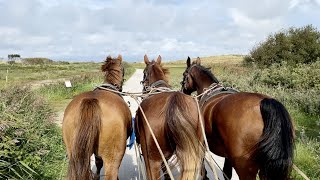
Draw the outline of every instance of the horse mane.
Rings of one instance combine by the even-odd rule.
[[[212,68],[207,68],[201,65],[195,63],[194,62],[192,66],[196,67],[199,71],[197,72],[198,74],[200,70],[201,74],[202,73],[206,75],[206,76],[210,78],[210,80],[214,81],[215,83],[219,83],[219,81],[213,74],[210,69]]]
[[[155,66],[154,67],[159,69],[157,70],[161,70],[164,74],[164,79],[163,80],[168,83],[168,81],[169,69],[165,67],[163,67],[163,64],[159,64],[161,65]],[[153,62],[155,62],[153,59],[152,63],[156,64],[158,64]]]
[[[104,72],[105,72],[105,77],[104,82],[110,83],[110,84],[122,86],[122,84],[124,72],[123,68],[121,64],[121,61],[116,58],[111,58],[111,56],[108,56],[104,62],[104,63],[101,67],[101,71]],[[117,87],[120,88],[122,87]]]

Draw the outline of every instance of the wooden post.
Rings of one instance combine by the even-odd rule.
[[[8,70],[7,68],[6,79],[6,85],[8,81]]]

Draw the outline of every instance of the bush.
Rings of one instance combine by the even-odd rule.
[[[64,166],[65,151],[62,142],[61,131],[53,121],[54,114],[49,106],[40,98],[27,88],[12,87],[13,88],[0,91],[0,158],[0,179],[58,179],[61,172]]]
[[[269,36],[266,41],[262,42],[251,50],[249,55],[244,58],[244,65],[255,64],[259,67],[268,67],[275,63],[280,63],[284,61],[291,65],[294,65],[298,63],[312,63],[318,61],[320,57],[320,32],[310,25],[300,28],[291,28],[288,30],[282,31]]]
[[[54,62],[53,60],[46,58],[25,58],[21,61],[25,64],[34,65],[52,64]]]
[[[271,65],[270,68],[267,68],[260,70],[255,71],[255,80],[259,81],[270,86],[275,87],[273,88],[280,87],[294,89],[306,90],[311,88],[320,91],[320,61],[308,65],[304,64],[298,64],[294,67],[289,65],[285,62],[281,63],[276,63]]]
[[[10,65],[16,64],[15,63],[15,61],[13,60],[11,60],[6,62]]]

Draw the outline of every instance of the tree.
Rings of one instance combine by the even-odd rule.
[[[11,60],[16,60],[18,57],[20,60],[21,56],[18,54],[9,54],[8,57],[9,62]]]
[[[320,56],[320,32],[315,28],[311,25],[300,28],[290,28],[286,30],[268,36],[266,40],[255,47],[251,50],[249,55],[245,57],[244,64],[250,64],[254,63],[261,67],[267,67],[275,63],[280,63],[284,61],[290,65],[294,65],[300,63],[311,63],[319,60]]]

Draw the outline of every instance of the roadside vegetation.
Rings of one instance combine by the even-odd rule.
[[[87,63],[79,63],[57,62],[52,62],[48,61],[51,63],[42,63],[42,62],[38,64],[23,62],[11,64],[0,64],[0,89],[5,87],[9,87],[13,85],[17,85],[20,86],[29,84],[35,81],[44,80],[52,80],[62,78],[70,78],[74,76],[78,76],[83,75],[89,73],[94,73],[99,72],[100,67],[102,63],[85,62]],[[7,75],[7,80],[5,79]]]
[[[54,113],[51,106],[42,98],[29,89],[31,88],[14,86],[6,89],[0,90],[0,163],[0,179],[59,179],[60,175],[64,173],[65,169],[65,150],[62,142],[61,131],[54,122]]]
[[[99,65],[98,70],[98,71],[93,73],[89,72],[84,74],[80,76],[76,76],[70,79],[72,86],[71,88],[66,88],[63,81],[58,82],[54,84],[52,84],[46,85],[36,90],[41,96],[46,97],[47,100],[54,106],[55,110],[59,111],[64,110],[65,107],[68,103],[74,96],[83,92],[92,90],[97,86],[103,83],[104,79],[104,74],[100,71],[100,67]],[[125,74],[124,79],[126,80],[127,79],[134,73],[135,69],[129,63],[125,62],[124,61]]]

